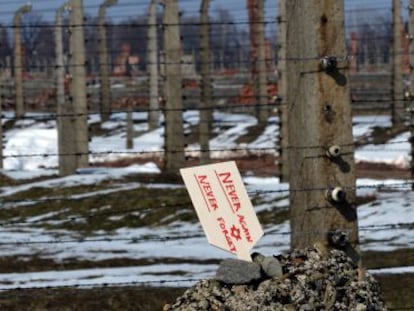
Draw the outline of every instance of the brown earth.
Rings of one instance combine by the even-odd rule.
[[[133,287],[129,286],[121,287],[113,287],[103,286],[103,287],[90,289],[68,288],[54,289],[50,288],[40,289],[7,291],[0,293],[0,309],[14,311],[48,310],[59,311],[63,310],[72,311],[108,310],[139,311],[146,311],[161,310],[164,305],[175,301],[178,296],[182,295],[186,288],[144,287]],[[378,275],[374,277],[379,281],[382,291],[382,295],[390,311],[397,310],[414,310],[414,302],[411,295],[414,291],[414,274],[410,273],[405,274],[387,275]]]
[[[0,292],[0,310],[118,310],[140,310],[144,311],[161,310],[164,304],[172,302],[184,292],[185,288],[175,288],[135,286],[115,287],[104,286],[100,288],[54,288],[6,291]],[[0,263],[0,272],[17,272],[38,271],[54,269],[59,270],[95,267],[108,267],[142,265],[149,264],[144,262],[138,262],[127,258],[97,262],[67,262],[59,265],[52,261],[34,258],[30,261],[13,258],[1,258]],[[414,310],[414,302],[411,297],[414,290],[414,274],[398,274],[396,275],[381,275],[377,276],[383,290],[383,296],[390,310]],[[255,176],[270,177],[278,175],[277,157],[266,155],[233,158],[242,174],[246,176],[253,167]],[[408,265],[413,263],[414,249],[407,249],[386,253],[370,252],[363,254],[364,265],[368,268]],[[357,177],[365,177],[377,179],[393,178],[398,179],[410,178],[410,171],[390,165],[369,163],[357,163],[356,168]],[[146,158],[148,159],[130,159],[109,163],[108,166],[123,166],[134,163],[144,163],[152,161],[162,167],[162,160]],[[190,158],[187,161],[188,166],[199,165],[198,160]],[[150,178],[156,180],[166,178],[155,175],[141,177],[146,180]]]

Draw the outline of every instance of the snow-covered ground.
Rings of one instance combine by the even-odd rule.
[[[139,259],[185,258],[201,260],[227,258],[231,255],[208,244],[200,225],[177,222],[161,228],[121,228],[109,235],[102,232],[96,232],[95,236],[82,240],[71,232],[49,230],[34,227],[30,224],[50,215],[46,214],[30,218],[24,223],[0,226],[0,256],[22,256],[33,254],[58,260],[64,260],[75,256],[79,259],[98,260],[120,257]],[[414,194],[404,180],[383,180],[359,179],[357,183],[357,193],[362,194],[376,194],[376,202],[366,204],[358,208],[361,246],[363,250],[387,251],[394,249],[411,247],[414,243],[414,235],[411,224],[414,217]],[[154,282],[164,281],[172,285],[186,286],[194,280],[213,275],[217,266],[211,264],[176,264],[154,263],[139,267],[115,268],[0,274],[0,289],[20,287],[67,286],[76,284],[93,286],[98,284]],[[49,121],[42,123],[25,120],[18,122],[15,129],[5,132],[5,157],[3,173],[14,179],[25,179],[56,173],[57,159],[57,150],[55,122]],[[135,155],[141,151],[161,152],[163,143],[162,128],[135,137],[133,150],[125,149],[125,135],[122,129],[125,125],[125,114],[115,114],[104,126],[112,131],[113,135],[102,137],[93,137],[90,146],[91,151],[99,154],[90,156],[90,162],[95,163]],[[211,142],[211,149],[217,150],[216,157],[223,156],[228,148],[276,150],[278,128],[276,119],[272,119],[262,135],[249,145],[237,145],[236,138],[248,131],[248,127],[256,124],[256,119],[242,114],[215,113],[214,119],[227,125]],[[134,165],[124,168],[97,168],[80,170],[77,175],[0,188],[0,198],[36,187],[52,188],[94,184],[109,179],[120,179],[125,176],[141,172],[157,174],[160,169],[153,163],[149,162],[144,165]],[[392,163],[407,168],[409,161],[410,148],[408,133],[404,133],[382,145],[368,145],[356,150],[355,160]],[[253,176],[245,176],[244,181],[249,192],[253,193],[259,191],[263,193],[261,203],[255,207],[257,212],[287,207],[288,185],[279,182],[279,178],[261,178]],[[275,254],[289,250],[289,222],[264,228],[265,234],[253,250],[266,254]],[[356,139],[369,134],[374,126],[390,126],[389,117],[355,117],[354,122],[354,135]],[[124,183],[101,191],[107,193],[142,187],[140,183]],[[183,115],[188,124],[198,124],[198,114],[191,110]],[[414,267],[401,269],[372,271],[378,273],[407,271],[414,272]],[[172,188],[178,186],[170,184],[146,184],[147,187]],[[19,204],[30,205],[30,200],[17,204],[5,204],[0,208],[18,208]],[[135,124],[135,130],[140,133],[147,129],[146,123]],[[134,120],[145,120],[146,114],[134,112]],[[194,152],[200,147],[196,144],[188,146],[188,152]],[[87,195],[100,195],[99,191]],[[72,195],[77,198],[81,195]]]
[[[41,123],[30,120],[17,121],[15,129],[6,132],[5,137],[4,158],[4,170],[9,171],[30,171],[34,173],[38,170],[43,170],[45,174],[49,173],[45,169],[57,168],[57,138],[56,125],[54,121],[49,121]],[[277,118],[269,118],[269,124],[262,135],[249,145],[243,144],[239,145],[235,142],[237,138],[248,132],[248,127],[256,125],[258,121],[250,115],[221,113],[217,112],[213,116],[218,125],[226,125],[227,129],[219,131],[210,143],[210,149],[214,150],[212,157],[226,157],[226,150],[237,149],[261,149],[267,152],[276,152],[278,132]],[[112,135],[103,137],[93,137],[90,146],[90,163],[97,163],[116,159],[120,157],[135,156],[140,153],[143,157],[152,152],[161,154],[163,147],[163,126],[153,131],[147,132],[134,138],[134,149],[126,149],[126,139],[124,130],[114,130]],[[394,164],[403,167],[409,167],[410,154],[409,131],[401,134],[384,144],[376,145],[370,144],[357,149],[355,155],[355,161],[361,161],[378,162]],[[390,117],[384,116],[359,116],[354,118],[353,134],[356,139],[369,135],[374,127],[386,127],[391,125]],[[118,113],[112,116],[111,120],[102,126],[107,129],[119,129],[125,126],[126,114]],[[184,112],[184,119],[187,124],[198,124],[198,113],[194,111]],[[139,133],[147,130],[147,124],[136,122],[134,130]],[[142,121],[146,119],[146,113],[136,112],[132,117],[137,121]],[[192,144],[186,148],[188,153],[193,153],[200,149],[199,144]],[[89,122],[97,122],[96,116]],[[6,114],[7,119],[13,116]],[[34,114],[29,116],[35,117],[38,115]]]

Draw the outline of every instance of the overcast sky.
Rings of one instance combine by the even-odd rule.
[[[108,14],[115,22],[124,19],[145,13],[149,4],[150,0],[118,0],[118,4],[108,9]],[[356,12],[360,9],[365,9],[368,14],[379,12],[387,12],[391,6],[391,0],[345,0],[346,9]],[[214,13],[220,7],[228,9],[232,14],[238,20],[247,18],[246,9],[246,0],[211,0],[211,12]],[[32,0],[33,10],[41,14],[45,20],[53,21],[56,9],[67,1],[63,0]],[[5,24],[11,24],[14,12],[20,7],[29,2],[26,0],[0,0],[0,23]],[[201,0],[179,0],[180,9],[184,11],[189,15],[198,13]],[[103,0],[83,0],[85,12],[93,17],[97,15],[98,9]],[[277,0],[265,0],[265,12],[267,21],[277,16]],[[404,11],[408,0],[403,0],[403,9]]]
[[[142,14],[146,12],[150,0],[118,0],[118,4],[108,9],[107,14],[115,21]],[[246,19],[246,0],[211,0],[211,11],[213,14],[220,7],[224,8],[229,10],[235,18],[241,18]],[[53,21],[56,9],[66,2],[65,0],[32,0],[33,10],[42,14],[44,19]],[[29,2],[25,0],[0,0],[0,22],[3,24],[11,24],[14,12],[21,6]],[[187,15],[198,14],[201,1],[199,0],[179,0],[180,10],[185,11]],[[84,0],[85,13],[93,16],[97,16],[99,6],[104,0]],[[265,1],[266,9],[266,18],[274,18],[277,14],[276,10],[277,4],[276,0],[270,1]]]

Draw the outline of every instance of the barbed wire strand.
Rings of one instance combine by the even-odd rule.
[[[116,242],[128,242],[134,244],[134,243],[149,242],[163,242],[161,243],[176,241],[193,239],[198,238],[205,238],[205,234],[201,233],[195,234],[187,234],[184,236],[164,236],[128,237],[103,237],[91,238],[65,239],[37,240],[28,240],[12,241],[0,242],[0,246],[15,246],[28,245],[51,244],[75,244],[86,243],[105,242],[109,243]],[[410,229],[414,228],[414,223],[395,223],[393,224],[359,226],[358,231],[384,231],[404,229]],[[295,232],[289,231],[279,231],[275,229],[265,232],[265,235],[279,235],[284,236],[293,234],[297,236],[317,236],[329,234],[332,231],[322,231],[318,230],[310,231],[299,231]],[[349,233],[353,232],[353,230],[337,228],[337,230],[343,231]]]

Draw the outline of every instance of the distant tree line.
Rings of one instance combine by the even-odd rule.
[[[227,9],[219,8],[211,16],[211,47],[212,65],[216,68],[230,69],[234,68],[247,67],[249,63],[249,29],[247,24],[238,22]],[[388,63],[390,56],[390,43],[392,39],[392,27],[390,14],[373,14],[369,12],[363,11],[353,13],[347,17],[347,36],[350,41],[350,33],[356,33],[358,37],[358,63],[363,64]],[[45,21],[40,13],[32,12],[23,16],[21,33],[26,67],[30,70],[29,65],[37,62],[54,64],[54,22]],[[139,70],[145,70],[147,57],[147,15],[143,14],[138,16],[129,18],[115,24],[110,20],[106,20],[109,57],[114,60],[121,51],[123,44],[129,44],[132,54],[140,57]],[[186,54],[194,54],[197,68],[199,69],[200,61],[199,57],[200,37],[199,16],[187,15],[184,10],[181,19],[182,50]],[[92,69],[92,64],[98,65],[98,19],[87,15],[85,19],[86,57],[89,62],[87,66],[89,73]],[[0,25],[0,65],[5,66],[7,57],[12,57],[13,52],[12,39],[12,28]],[[277,49],[276,23],[268,27],[268,38]],[[162,15],[158,14],[158,45],[162,51]],[[64,50],[68,51],[69,30],[66,26],[63,33],[64,39]],[[64,22],[68,26],[68,19]]]
[[[357,60],[359,64],[373,65],[379,63],[389,63],[390,59],[392,37],[393,33],[392,31],[391,8],[389,12],[385,11],[383,14],[379,13],[374,13],[363,9],[359,11],[354,11],[347,17],[346,27],[348,42],[349,43],[352,34],[356,34],[358,39],[358,51]]]
[[[215,67],[224,66],[228,68],[234,68],[247,62],[249,56],[248,24],[236,23],[234,18],[228,10],[218,9],[211,19],[211,47]],[[27,67],[37,61],[53,64],[55,59],[54,48],[54,22],[45,21],[40,13],[32,12],[23,16],[22,23],[21,35],[24,52],[24,62]],[[123,44],[129,44],[132,54],[140,57],[139,70],[145,70],[147,55],[147,15],[143,14],[138,16],[129,18],[115,24],[110,19],[106,21],[108,52],[113,61],[121,51]],[[195,54],[196,65],[199,66],[200,31],[199,22],[199,17],[188,15],[184,12],[181,16],[181,29],[183,54]],[[98,65],[98,18],[85,15],[85,32],[86,58]],[[0,24],[0,61],[5,65],[6,57],[13,57],[12,28]],[[162,51],[163,42],[162,37],[162,14],[158,14],[158,45]],[[63,35],[64,45],[64,50],[68,52],[68,41],[70,29],[64,27]],[[68,19],[64,20],[65,25],[69,24]]]

